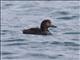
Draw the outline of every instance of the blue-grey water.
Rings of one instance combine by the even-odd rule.
[[[80,42],[80,10],[80,1],[2,1],[1,4],[1,55],[2,53],[1,58],[3,60],[80,60]],[[39,27],[40,24],[42,20],[48,17],[51,18],[52,23],[56,25],[58,27],[56,28],[51,28],[49,29],[50,31],[53,35],[49,35],[45,36],[41,35],[34,35],[26,34],[26,35],[22,33],[23,28],[24,29],[27,29],[33,27]]]

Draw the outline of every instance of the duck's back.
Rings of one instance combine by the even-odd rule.
[[[23,30],[23,34],[40,34],[41,33],[40,28],[29,28],[31,29],[27,29]]]

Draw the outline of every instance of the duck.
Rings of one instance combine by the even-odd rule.
[[[29,34],[42,35],[53,35],[49,32],[48,28],[50,27],[54,27],[54,28],[58,27],[52,24],[50,19],[44,19],[41,23],[40,28],[35,28],[25,29],[23,30],[23,34]]]

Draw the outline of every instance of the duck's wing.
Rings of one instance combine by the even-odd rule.
[[[28,29],[25,29],[23,30],[23,34],[36,34],[40,33],[40,29],[38,28],[32,28]]]

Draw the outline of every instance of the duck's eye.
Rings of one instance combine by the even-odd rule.
[[[48,26],[50,26],[50,23],[48,22],[45,24]]]

